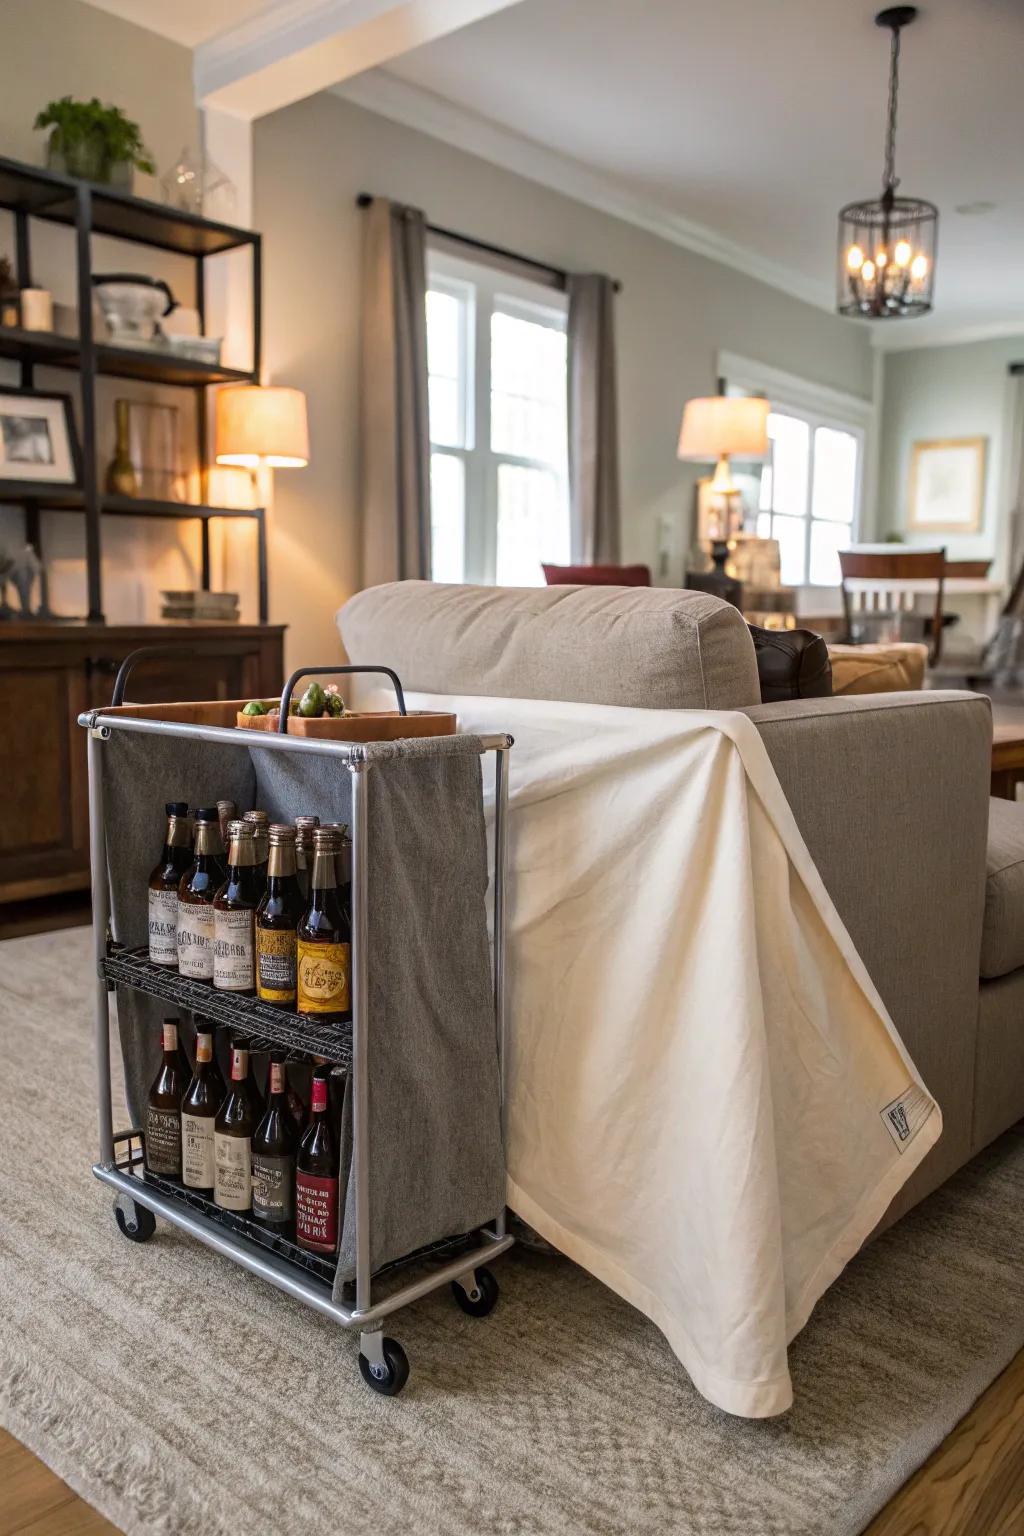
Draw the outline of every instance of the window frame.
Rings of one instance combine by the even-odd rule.
[[[495,312],[545,325],[565,334],[568,327],[568,298],[556,283],[522,277],[508,269],[456,255],[440,244],[427,243],[427,289],[447,293],[460,299],[460,343],[463,389],[458,412],[463,427],[462,446],[453,447],[430,439],[430,453],[451,454],[462,461],[464,481],[464,583],[496,584],[499,468],[505,464],[556,474],[567,520],[570,515],[568,479],[568,443],[561,463],[491,449],[491,319]]]
[[[804,525],[804,578],[798,587],[819,592],[835,588],[836,582],[823,583],[811,581],[811,535],[816,522],[833,522],[812,515],[816,452],[815,436],[819,427],[829,428],[853,435],[858,443],[853,515],[850,525],[850,543],[856,543],[860,535],[875,416],[873,404],[869,400],[809,381],[723,351],[718,356],[718,370],[722,388],[729,392],[761,396],[768,399],[772,412],[793,417],[806,423],[809,432],[808,469],[804,511],[799,516]],[[771,510],[771,517],[792,516]]]

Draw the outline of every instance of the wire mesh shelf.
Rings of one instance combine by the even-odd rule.
[[[283,1049],[299,1057],[317,1057],[348,1068],[352,1062],[351,1022],[325,1024],[310,1016],[288,1012],[251,996],[218,991],[209,983],[182,976],[178,971],[152,963],[145,948],[131,949],[111,944],[100,968],[107,981],[132,988],[163,999],[177,1008],[230,1027],[235,1033],[254,1036],[254,1049]]]

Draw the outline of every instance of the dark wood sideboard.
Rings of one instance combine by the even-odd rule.
[[[283,687],[283,625],[185,624],[122,626],[81,623],[57,624],[8,622],[0,625],[0,904],[89,888],[88,811],[85,732],[76,724],[81,711],[109,703],[115,675],[124,656],[140,647],[162,643],[188,649],[141,663],[132,674],[127,695],[134,703],[272,695]]]

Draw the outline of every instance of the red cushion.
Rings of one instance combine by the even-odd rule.
[[[547,585],[576,584],[622,586],[652,586],[651,573],[648,566],[643,564],[627,565],[578,565],[562,566],[543,564],[542,567]]]

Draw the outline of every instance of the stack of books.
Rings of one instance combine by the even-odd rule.
[[[201,590],[166,590],[161,592],[162,602],[161,615],[163,619],[176,620],[237,622],[239,618],[239,594],[230,592],[212,592]]]

